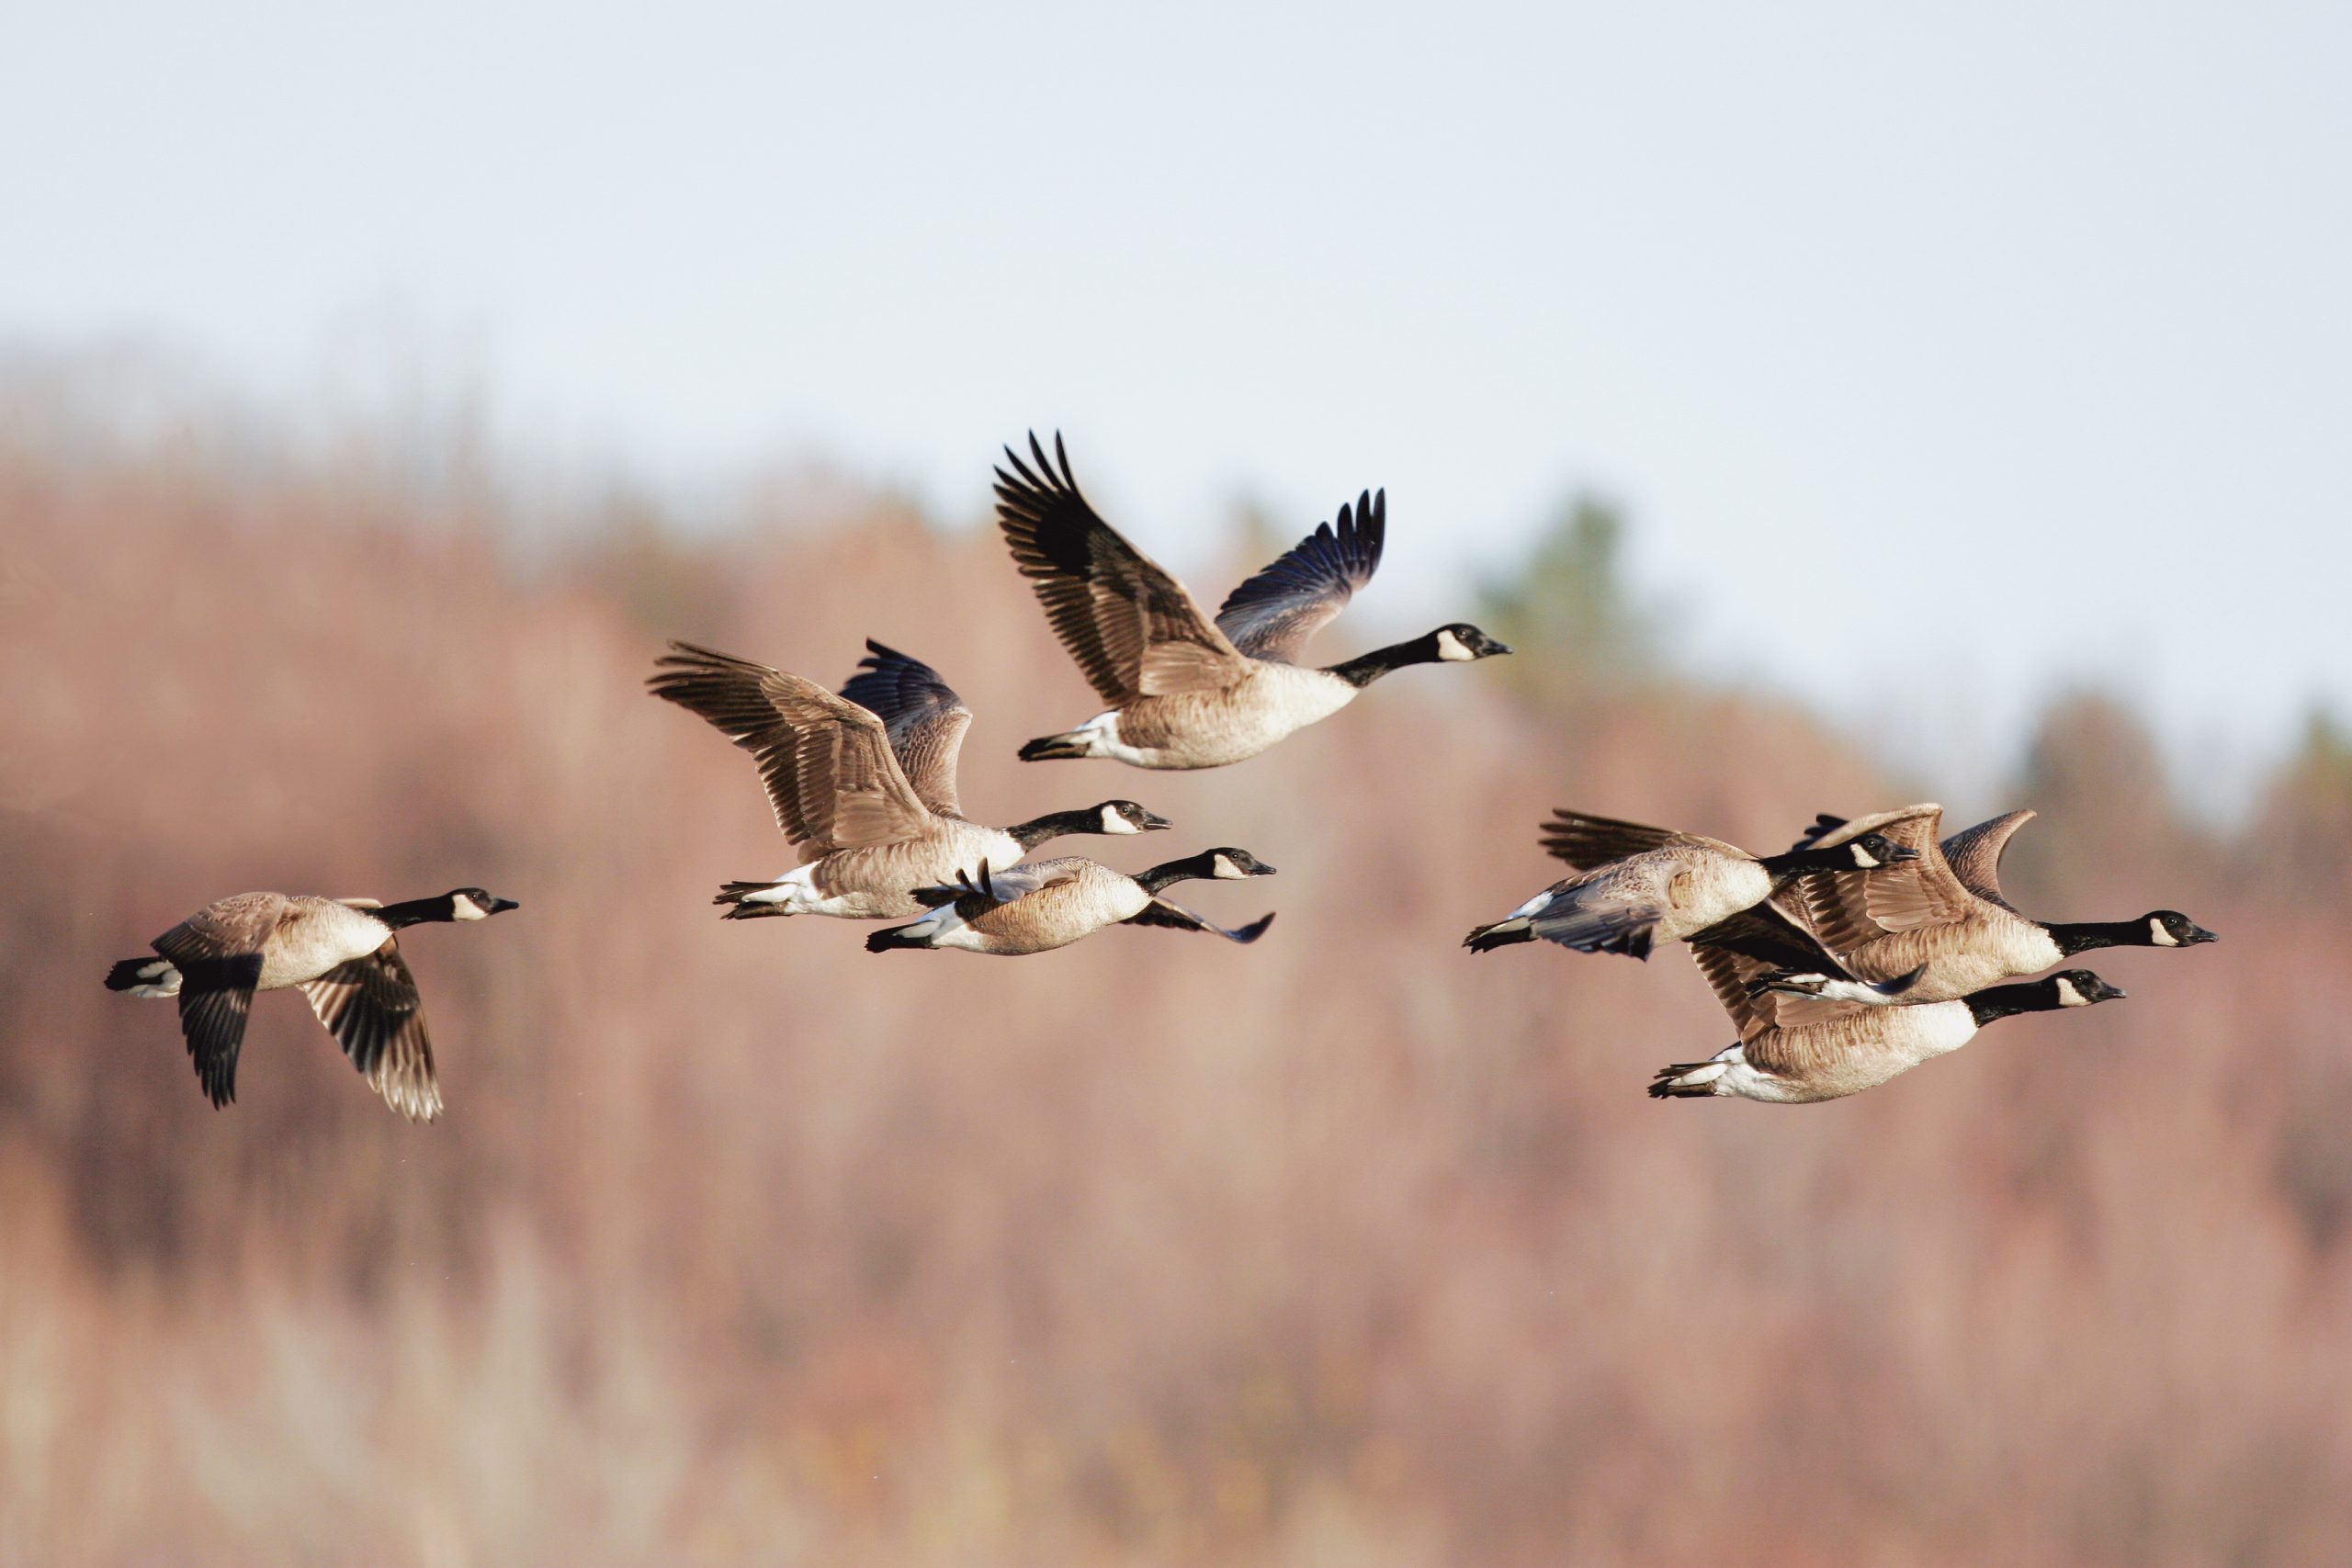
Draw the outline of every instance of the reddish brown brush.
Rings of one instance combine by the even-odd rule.
[[[1014,761],[1017,742],[1064,721],[1084,690],[989,534],[778,516],[697,546],[650,535],[519,565],[503,529],[368,485],[147,457],[82,468],[15,449],[0,470],[0,1562],[1119,1563],[2318,1563],[2352,1560],[2352,1095],[2347,904],[2294,871],[2352,852],[2335,773],[2295,774],[2244,840],[2205,840],[2149,796],[2122,838],[2054,731],[2031,796],[1952,805],[2041,807],[2012,872],[2053,917],[2184,908],[2226,940],[2196,953],[2101,955],[2129,1004],[2013,1025],[1878,1092],[1815,1109],[1650,1102],[1650,1071],[1731,1038],[1690,963],[1460,953],[1461,933],[1549,879],[1535,825],[1569,803],[1778,847],[1809,818],[1918,796],[1788,710],[1674,687],[1555,711],[1498,682],[1396,689],[1237,770],[1184,776]],[[839,682],[870,634],[934,662],[976,705],[963,796],[989,820],[1131,794],[1197,841],[1248,844],[1283,871],[1204,912],[1238,920],[1272,891],[1283,919],[1256,948],[1117,931],[1044,959],[997,964],[871,960],[854,922],[719,922],[711,889],[788,866],[743,756],[639,686],[673,634]],[[398,897],[472,882],[523,900],[494,927],[407,944],[432,1012],[448,1114],[430,1128],[388,1115],[291,998],[261,999],[232,1111],[203,1103],[167,1008],[107,994],[106,966],[209,897],[253,887]]]

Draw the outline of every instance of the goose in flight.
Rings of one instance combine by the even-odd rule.
[[[1076,485],[1058,434],[1052,461],[1032,433],[1030,464],[1007,447],[1011,470],[997,468],[998,519],[1021,572],[1030,580],[1056,634],[1110,709],[1071,731],[1032,740],[1020,750],[1023,760],[1104,757],[1155,770],[1224,766],[1257,755],[1289,735],[1340,710],[1379,677],[1413,663],[1469,661],[1511,651],[1474,626],[1461,623],[1321,669],[1297,661],[1309,637],[1340,613],[1378,568],[1385,534],[1385,493],[1365,495],[1232,592],[1212,622],[1180,581],[1136,549],[1093,511]]]
[[[1238,930],[1224,929],[1160,897],[1167,887],[1179,881],[1197,879],[1236,880],[1275,874],[1273,869],[1241,849],[1224,847],[1162,864],[1131,876],[1083,857],[1057,858],[960,879],[959,886],[929,889],[920,897],[935,906],[920,920],[874,932],[866,939],[869,951],[881,952],[898,948],[945,948],[997,955],[1025,955],[1065,946],[1116,923],[1207,931],[1241,944],[1252,943],[1272,924],[1272,913]]]
[[[1697,946],[1693,956],[1738,1031],[1740,1041],[1703,1062],[1673,1064],[1657,1072],[1647,1092],[1655,1098],[1733,1097],[1775,1103],[1805,1103],[1840,1098],[1878,1086],[1928,1060],[1961,1048],[1985,1024],[2016,1014],[2096,1005],[2125,995],[2088,970],[2069,970],[2037,981],[1992,987],[1967,997],[1919,1005],[1870,1006],[1801,998],[1808,1009],[1800,1020],[1783,1010],[1790,999],[1764,986],[1768,964],[1724,946]]]
[[[1841,869],[1814,871],[1801,877],[1792,892],[1801,901],[1808,926],[1846,975],[1802,964],[1784,966],[1764,977],[1764,983],[1787,993],[1874,1005],[1894,999],[1911,1004],[1957,1000],[2014,977],[2040,973],[2080,953],[2111,946],[2188,947],[2217,941],[2216,935],[2174,909],[2156,909],[2135,919],[2109,922],[2047,922],[2022,914],[2002,896],[1996,868],[2010,839],[2036,813],[2013,810],[1938,842],[1942,807],[1929,802],[1871,818],[1871,830],[1912,852],[1903,864],[1867,877]],[[1825,813],[1798,842],[1798,851],[1816,852],[1849,841],[1857,825]],[[1886,997],[1875,983],[1915,972],[1919,978],[1898,998]]]
[[[519,905],[472,887],[398,904],[262,892],[236,895],[209,904],[153,941],[156,957],[123,959],[113,965],[105,982],[109,989],[144,998],[177,998],[183,1033],[201,1087],[216,1109],[233,1102],[239,1053],[255,992],[299,987],[352,1063],[390,1107],[412,1120],[432,1121],[443,1108],[418,987],[398,945],[397,931],[419,923],[480,920]]]
[[[1050,838],[1067,834],[1124,835],[1163,829],[1170,824],[1131,801],[1113,800],[1084,809],[1053,813],[1006,828],[983,827],[961,815],[956,768],[971,712],[934,670],[871,640],[866,657],[841,696],[799,676],[691,644],[674,641],[648,683],[653,694],[705,718],[756,760],[778,828],[801,850],[803,864],[771,880],[729,882],[716,898],[730,919],[807,913],[850,919],[904,919],[925,909],[913,890],[951,881],[986,863],[1012,865]]]
[[[1801,873],[1840,869],[1861,876],[1913,858],[1917,852],[1867,829],[1835,846],[1804,848],[1760,859],[1736,846],[1705,836],[1561,809],[1546,826],[1541,840],[1548,852],[1580,871],[1550,886],[1499,920],[1473,929],[1464,943],[1475,953],[1540,938],[1577,951],[1619,953],[1645,960],[1656,942],[1734,942],[1760,959],[1791,967],[1826,967],[1819,945],[1770,903]]]

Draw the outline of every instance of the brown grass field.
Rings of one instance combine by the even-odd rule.
[[[2007,795],[1950,802],[1954,827],[2019,803],[2041,808],[2010,862],[2018,901],[2058,919],[2183,908],[2225,940],[2196,952],[2099,954],[2128,1003],[2015,1022],[1878,1092],[1816,1108],[1648,1101],[1649,1072],[1731,1038],[1690,962],[1462,952],[1461,935],[1552,878],[1533,828],[1567,803],[1778,847],[1812,816],[1934,795],[1784,704],[1677,682],[1585,679],[1557,647],[1469,671],[1407,671],[1355,709],[1241,768],[1190,776],[1013,761],[1017,743],[1095,711],[989,529],[939,530],[890,503],[797,507],[787,486],[741,526],[685,541],[648,526],[523,530],[494,495],[424,497],[359,465],[238,463],[187,443],[67,452],[23,422],[0,438],[0,1564],[1480,1565],[2345,1564],[2352,1546],[2352,752],[2322,731],[2244,821],[2217,830],[2179,812],[2133,716],[2093,696],[2057,705]],[[718,921],[715,885],[787,866],[745,758],[640,687],[664,637],[686,635],[838,683],[869,633],[936,662],[976,705],[963,795],[989,820],[1130,795],[1180,824],[1155,840],[1081,843],[1120,864],[1236,842],[1283,874],[1189,895],[1226,921],[1281,910],[1256,948],[1125,929],[1027,962],[864,952],[859,923]],[[448,1114],[412,1127],[374,1100],[293,996],[260,1000],[229,1112],[199,1097],[169,1009],[103,991],[105,967],[210,897],[254,887],[401,897],[476,883],[522,901],[518,913],[407,942],[433,1016]],[[1375,594],[1329,638],[1334,658],[1385,632]]]

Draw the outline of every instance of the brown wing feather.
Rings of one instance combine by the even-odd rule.
[[[1941,807],[1925,804],[1850,821],[1819,838],[1818,847],[1830,848],[1872,831],[1917,852],[1920,858],[1880,870],[1808,873],[1800,882],[1810,925],[1824,945],[1841,956],[1888,933],[1958,920],[1970,911],[1970,896],[1953,875],[1937,843]]]
[[[1051,461],[1034,434],[1029,437],[1035,469],[1008,446],[1005,452],[1012,471],[996,469],[1000,525],[1021,573],[1029,578],[1054,630],[1104,702],[1122,706],[1137,697],[1228,687],[1248,672],[1245,658],[1203,613],[1181,582],[1133,547],[1094,513],[1075,484],[1059,436]]]
[[[1542,830],[1541,842],[1548,853],[1580,870],[1589,870],[1638,853],[1672,845],[1702,847],[1741,859],[1751,858],[1745,850],[1704,836],[1557,807]]]
[[[1744,1044],[1750,1043],[1776,1026],[1771,994],[1749,996],[1748,982],[1766,972],[1766,965],[1732,950],[1717,946],[1695,946],[1690,949],[1694,961],[1736,1027]]]
[[[395,941],[389,939],[375,953],[345,964],[300,987],[321,1021],[371,1087],[395,1110],[413,1120],[432,1121],[443,1109],[420,994]]]
[[[1957,880],[1976,897],[2013,913],[2017,912],[2001,893],[1997,869],[2011,836],[2038,814],[2030,808],[2013,811],[1979,824],[1943,840],[1940,851]]]
[[[1775,967],[1771,963],[1736,950],[1713,945],[1692,945],[1692,955],[1738,1030],[1749,1063],[1769,1071],[1782,1071],[1802,1056],[1804,1041],[1791,1038],[1790,1032],[1858,1017],[1869,1010],[1861,1004],[1765,991],[1750,995],[1750,985]]]
[[[814,857],[831,851],[906,841],[928,830],[935,817],[912,788],[892,750],[886,728],[876,715],[805,678],[685,643],[675,643],[649,685],[655,694],[697,713],[756,759],[780,829]]]

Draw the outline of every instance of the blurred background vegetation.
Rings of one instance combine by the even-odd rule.
[[[1464,613],[1521,650],[1471,673],[1417,671],[1242,769],[1191,776],[1014,762],[1015,745],[1093,710],[990,530],[812,472],[781,478],[718,525],[682,530],[628,487],[547,501],[460,433],[387,431],[289,458],[265,420],[125,431],[17,395],[0,433],[0,1562],[800,1563],[2339,1563],[2352,1559],[2352,1063],[2342,1048],[2352,899],[2352,740],[2324,714],[2241,821],[2188,816],[2135,713],[2097,690],[2054,701],[2001,793],[1947,802],[1952,828],[2019,804],[2039,808],[2007,872],[2021,904],[2057,919],[2183,908],[2225,938],[2211,950],[2101,955],[2127,1005],[2016,1024],[1877,1093],[1800,1111],[1647,1101],[1650,1069],[1724,1044],[1728,1028],[1688,963],[1461,953],[1460,935],[1553,878],[1534,828],[1565,803],[1778,847],[1808,820],[1936,795],[1789,703],[1678,670],[1675,612],[1628,578],[1625,515],[1586,494]],[[1233,841],[1281,865],[1279,880],[1201,895],[1219,919],[1282,912],[1253,950],[1126,931],[1023,964],[865,954],[856,923],[718,923],[713,886],[787,865],[744,758],[639,688],[663,637],[683,635],[838,682],[870,634],[934,661],[976,706],[963,794],[989,820],[1131,795],[1180,826],[1111,860]],[[104,993],[103,969],[205,900],[251,886],[400,897],[472,882],[522,900],[517,915],[408,944],[431,1006],[449,1114],[413,1128],[374,1101],[293,998],[262,1000],[229,1113],[198,1095],[170,1010]],[[1314,520],[1239,518],[1210,596]],[[1386,636],[1375,589],[1318,650],[1334,659]]]

